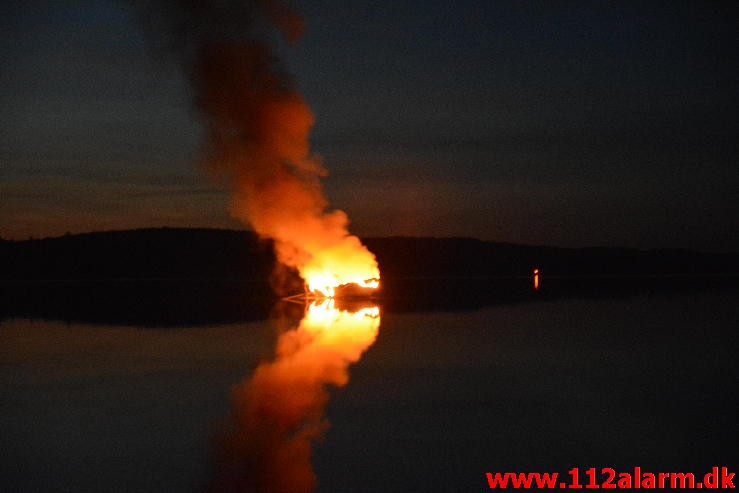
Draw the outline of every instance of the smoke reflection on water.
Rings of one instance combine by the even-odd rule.
[[[314,490],[317,480],[311,464],[312,447],[329,425],[323,411],[329,398],[328,385],[343,386],[349,381],[348,366],[358,361],[362,355],[375,341],[380,324],[379,308],[375,305],[339,307],[332,298],[307,305],[298,325],[290,324],[286,309],[281,311],[276,320],[278,327],[288,323],[288,328],[278,336],[274,360],[260,364],[251,376],[233,389],[231,416],[216,440],[215,471],[209,490],[224,492],[306,493]]]

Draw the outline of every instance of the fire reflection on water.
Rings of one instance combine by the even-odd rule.
[[[317,481],[311,462],[312,445],[329,426],[323,412],[329,397],[327,385],[344,386],[349,381],[348,366],[358,361],[362,355],[376,340],[380,323],[379,307],[367,306],[351,311],[338,308],[333,298],[309,304],[297,327],[283,332],[277,340],[274,360],[260,364],[251,376],[235,388],[232,395],[232,416],[227,428],[219,439],[216,452],[216,470],[212,487],[213,491],[288,493],[308,493],[315,488]]]

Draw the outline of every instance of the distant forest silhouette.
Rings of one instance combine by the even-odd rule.
[[[143,326],[203,325],[265,319],[280,296],[302,291],[302,283],[295,272],[276,268],[272,245],[248,231],[160,228],[82,234],[35,240],[0,241],[0,318],[22,317]],[[735,288],[739,273],[739,254],[707,254],[681,250],[641,250],[610,248],[573,249],[488,242],[466,238],[427,238],[389,237],[362,239],[378,258],[383,279],[377,299],[385,312],[470,310],[487,306],[568,297],[609,297],[678,289]],[[534,290],[530,274],[538,267],[541,277],[541,289]]]
[[[0,280],[194,279],[268,280],[272,274],[275,261],[270,242],[258,239],[254,232],[208,229],[159,228],[77,234],[53,238],[17,241],[0,241]],[[577,276],[732,275],[739,274],[739,254],[710,254],[681,250],[640,250],[621,248],[562,248],[490,242],[467,238],[376,237],[362,239],[377,256],[384,278],[423,277],[460,278],[480,278],[502,276],[528,276],[534,267],[540,269],[543,276]]]

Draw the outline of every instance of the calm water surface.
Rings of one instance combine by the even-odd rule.
[[[350,381],[341,388],[332,387],[329,400],[319,405],[331,425],[311,450],[319,492],[486,491],[485,471],[565,471],[574,466],[700,471],[712,465],[738,466],[739,306],[735,289],[700,292],[653,292],[597,298],[563,297],[452,311],[435,310],[401,311],[382,307],[379,334],[349,371]],[[233,407],[230,393],[249,382],[260,363],[273,360],[280,329],[266,320],[191,327],[156,328],[75,323],[19,318],[0,321],[0,451],[0,480],[4,491],[176,492],[203,491],[219,473],[219,450]]]

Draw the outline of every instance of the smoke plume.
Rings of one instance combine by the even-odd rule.
[[[160,0],[137,5],[141,20],[153,42],[181,56],[193,86],[196,107],[205,127],[204,157],[207,167],[232,190],[231,213],[263,237],[273,239],[278,261],[297,270],[312,289],[325,291],[341,284],[354,283],[362,284],[369,279],[380,279],[375,257],[348,230],[348,217],[342,210],[330,210],[319,179],[327,173],[319,157],[311,152],[309,135],[315,118],[291,77],[281,66],[273,48],[276,32],[292,45],[297,42],[303,31],[303,19],[278,0],[225,0],[206,2],[191,0]]]

